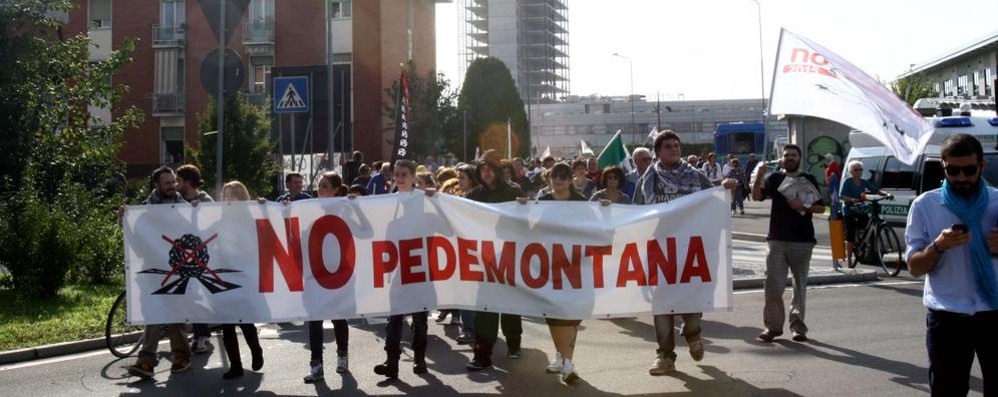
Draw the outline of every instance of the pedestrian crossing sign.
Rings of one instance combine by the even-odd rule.
[[[275,96],[274,97],[274,113],[284,113],[309,112],[309,78],[306,76],[297,76],[295,77],[275,77],[273,82]]]

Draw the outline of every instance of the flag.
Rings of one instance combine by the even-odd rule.
[[[814,42],[782,29],[771,92],[770,113],[804,115],[824,118],[847,125],[872,136],[885,145],[902,162],[912,165],[923,150],[935,129],[909,106],[886,87],[849,62]]]
[[[588,146],[584,140],[581,140],[581,155],[588,155],[592,156],[595,155],[591,148]]]
[[[476,146],[475,150],[474,161],[476,163],[480,161],[480,151],[479,147]]]
[[[657,129],[657,127],[653,127],[651,131],[649,132],[647,140],[653,140],[659,132]]]
[[[547,157],[551,156],[551,151],[550,146],[547,146],[545,150],[542,154],[540,158],[542,160]]]
[[[611,140],[604,148],[598,157],[598,167],[602,169],[607,166],[612,165],[616,165],[623,169],[625,173],[629,173],[631,170],[630,154],[623,143],[620,130],[618,130]]]
[[[399,87],[396,100],[395,138],[392,159],[393,164],[400,159],[410,159],[414,158],[412,151],[409,148],[409,131],[408,124],[410,107],[409,102],[408,75],[404,67],[399,78]]]

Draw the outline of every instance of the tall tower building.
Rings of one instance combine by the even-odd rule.
[[[504,62],[510,71],[525,102],[533,104],[553,102],[569,92],[569,40],[567,0],[462,0],[464,30],[462,35],[465,58],[462,64],[462,73],[474,59],[491,56]]]

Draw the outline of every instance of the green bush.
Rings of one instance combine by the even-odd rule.
[[[9,205],[5,213],[12,215],[9,221],[4,223],[5,229],[1,232],[4,236],[3,260],[10,271],[12,286],[18,293],[33,297],[53,297],[65,283],[67,274],[74,261],[74,254],[77,242],[73,237],[74,226],[69,220],[67,214],[58,211],[55,206],[30,197],[21,203]]]

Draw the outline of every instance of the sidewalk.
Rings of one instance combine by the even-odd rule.
[[[830,260],[818,252],[827,252],[829,245],[827,216],[815,215],[814,222],[817,244],[808,277],[808,285],[818,285],[875,281],[878,277],[877,271],[867,268],[845,269],[833,269]],[[733,215],[732,220],[732,238],[736,247],[751,242],[756,244],[764,243],[769,225],[769,214],[771,203],[745,201],[745,215]],[[61,343],[5,352],[0,352],[0,365],[72,354],[93,350],[106,349],[103,338]],[[762,288],[765,277],[765,261],[757,256],[753,261],[746,261],[735,258],[733,265],[733,290]]]

